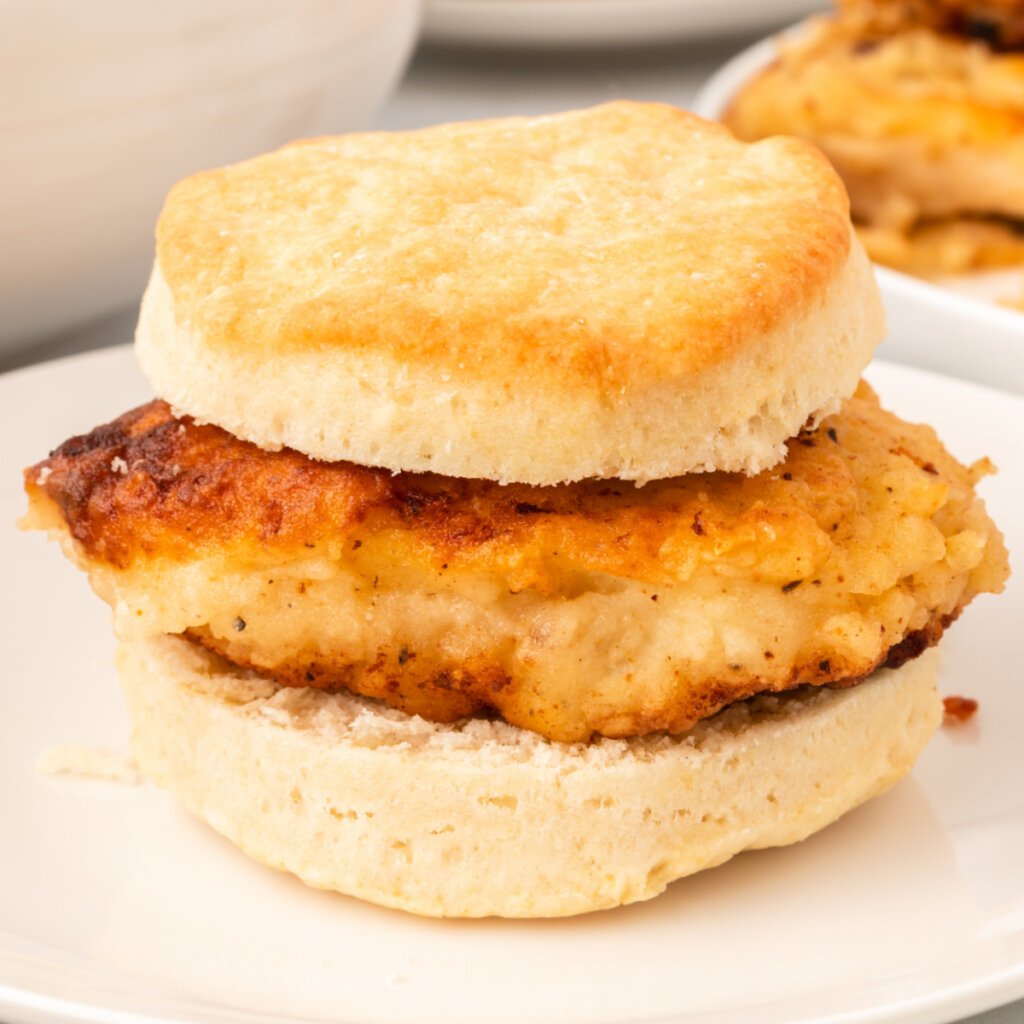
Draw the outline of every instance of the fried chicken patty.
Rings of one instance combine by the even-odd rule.
[[[1020,263],[1024,245],[1024,52],[1004,52],[982,38],[953,30],[972,15],[968,4],[917,3],[844,4],[834,18],[822,19],[783,46],[777,60],[740,90],[722,119],[739,137],[750,141],[783,133],[810,139],[823,150],[842,177],[850,195],[852,216],[870,256],[879,262],[925,276]],[[1007,18],[1020,18],[1024,6],[1017,4],[1015,12],[1007,5]]]
[[[755,477],[718,473],[656,481],[641,488],[603,480],[542,488],[376,470],[345,463],[317,463],[294,451],[266,452],[213,426],[176,418],[166,404],[156,401],[59,447],[50,458],[26,471],[30,526],[54,530],[114,610],[121,636],[180,634],[287,685],[350,689],[438,722],[487,712],[560,741],[684,730],[732,701],[805,683],[849,685],[883,664],[898,664],[929,646],[977,593],[1000,590],[1008,570],[1002,539],[972,488],[986,465],[964,468],[946,452],[929,427],[907,425],[880,408],[873,392],[864,384],[839,414],[790,441],[786,461]]]

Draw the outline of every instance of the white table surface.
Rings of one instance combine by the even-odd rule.
[[[375,126],[386,129],[409,129],[447,121],[520,114],[537,114],[586,106],[618,98],[666,101],[686,108],[708,76],[728,58],[754,40],[747,34],[726,39],[612,53],[539,54],[533,53],[478,53],[426,48],[418,53],[396,93],[380,113]],[[129,340],[134,329],[135,309],[125,309],[41,343],[31,349],[0,360],[0,372],[20,366]],[[962,1024],[1024,1024],[1024,1000],[962,1020]]]

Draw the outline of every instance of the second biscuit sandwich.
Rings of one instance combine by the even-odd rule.
[[[782,133],[800,136],[820,146],[840,173],[850,193],[854,219],[873,260],[926,278],[1024,264],[1024,6],[1017,0],[838,0],[835,16],[814,20],[782,46],[777,60],[738,91],[723,119],[740,137],[751,140]]]

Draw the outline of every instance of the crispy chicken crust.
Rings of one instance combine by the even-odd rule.
[[[977,593],[1000,590],[1008,572],[1002,539],[972,489],[985,466],[966,469],[948,454],[928,427],[907,425],[882,409],[864,384],[839,414],[792,439],[785,462],[755,477],[718,473],[659,481],[640,488],[603,480],[544,488],[389,472],[340,463],[317,463],[293,451],[266,452],[213,426],[176,418],[164,403],[153,402],[64,445],[25,474],[30,526],[53,530],[114,610],[121,635],[181,634],[287,685],[350,689],[439,722],[488,713],[562,741],[683,730],[732,701],[805,683],[850,685],[883,664],[898,664],[929,646]]]
[[[840,0],[839,7],[845,16],[860,23],[865,30],[885,34],[921,26],[982,41],[996,49],[1024,49],[1024,4],[1019,0]]]

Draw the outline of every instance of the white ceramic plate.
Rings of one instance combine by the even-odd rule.
[[[942,287],[884,267],[876,267],[876,275],[886,303],[891,336],[880,351],[883,358],[927,367],[994,387],[1024,392],[1024,313],[1001,307],[988,300],[1024,292],[1024,274],[1018,274],[1015,286],[1004,274],[949,281]],[[769,64],[776,56],[779,36],[760,41],[724,65],[705,85],[692,106],[695,112],[710,119],[718,119],[742,85]],[[798,25],[787,31],[798,34],[802,27]]]
[[[1019,573],[1004,596],[978,600],[946,637],[942,689],[980,700],[977,720],[935,738],[909,780],[798,847],[743,855],[721,868],[681,881],[650,903],[574,919],[544,922],[428,921],[306,889],[294,879],[257,866],[153,787],[38,776],[32,763],[51,744],[74,743],[125,749],[128,734],[111,665],[109,615],[82,578],[42,536],[18,534],[11,525],[23,508],[19,471],[69,435],[89,428],[148,396],[127,348],[82,356],[0,378],[0,556],[5,650],[0,721],[0,1019],[9,1024],[62,1021],[319,1022],[478,1024],[532,1021],[568,1024],[819,1024],[944,1021],[1024,995],[1024,745],[1019,737],[1024,708],[1018,647],[1024,610],[1024,575]],[[878,364],[870,374],[887,402],[911,419],[931,418],[962,459],[989,453],[1003,470],[983,488],[1013,550],[1024,551],[1024,399],[910,369]]]
[[[826,5],[826,0],[428,0],[425,19],[425,35],[430,41],[472,46],[549,48],[654,43],[776,26]]]

